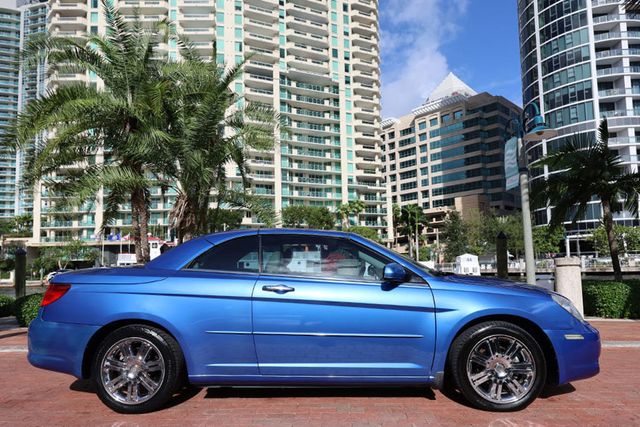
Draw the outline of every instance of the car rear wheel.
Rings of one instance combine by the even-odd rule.
[[[142,413],[156,410],[166,403],[180,384],[183,372],[183,355],[176,341],[168,334],[162,330],[144,325],[130,325],[118,329],[109,334],[101,343],[95,355],[92,372],[99,398],[108,406],[119,413]]]
[[[481,409],[495,411],[510,411],[522,409],[532,402],[540,393],[546,381],[546,364],[543,351],[540,346],[532,336],[519,326],[507,322],[497,321],[490,321],[473,326],[458,336],[452,345],[449,357],[449,367],[456,387],[471,404]]]

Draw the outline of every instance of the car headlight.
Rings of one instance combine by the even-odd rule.
[[[569,299],[561,295],[556,293],[552,293],[551,296],[554,301],[571,314],[577,319],[584,323],[584,318]]]

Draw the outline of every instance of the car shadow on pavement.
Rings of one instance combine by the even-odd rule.
[[[178,392],[174,394],[170,400],[164,405],[162,409],[167,409],[179,405],[196,396],[203,389],[192,386],[186,386],[181,388]],[[72,391],[96,394],[96,389],[93,381],[89,379],[78,379],[71,384],[69,388]]]
[[[0,340],[11,337],[20,336],[24,336],[27,334],[27,330],[23,330],[23,331],[9,333],[0,335]]]
[[[547,386],[542,392],[538,398],[545,399],[560,395],[571,393],[577,390],[575,388],[571,383],[558,386]]]
[[[401,397],[418,397],[425,398],[429,400],[435,400],[435,393],[430,388],[406,387],[402,388],[396,387],[388,387],[384,388],[374,387],[355,388],[357,387],[343,388],[326,387],[284,388],[277,387],[269,388],[245,388],[218,387],[214,388],[208,388],[205,397],[218,399],[231,398],[286,398],[290,397],[294,398],[337,397],[363,397],[378,398]]]

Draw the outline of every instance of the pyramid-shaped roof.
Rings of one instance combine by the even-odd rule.
[[[446,98],[459,95],[468,96],[472,96],[478,94],[476,92],[453,73],[451,71],[445,78],[430,94],[425,103],[429,103],[435,101]]]

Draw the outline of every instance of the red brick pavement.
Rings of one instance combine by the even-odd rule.
[[[90,385],[66,375],[35,369],[27,363],[25,353],[0,353],[0,426],[148,426],[222,425],[235,426],[253,425],[268,426],[312,426],[419,425],[515,427],[564,426],[640,426],[640,348],[604,348],[601,360],[601,374],[594,378],[549,391],[526,409],[515,413],[490,413],[472,409],[440,393],[422,389],[220,389],[198,390],[178,396],[172,406],[152,414],[129,416],[117,414],[106,408],[90,390]],[[601,331],[604,340],[640,340],[640,322],[593,322]],[[25,344],[24,335],[6,336],[21,330],[0,333],[0,346]]]

